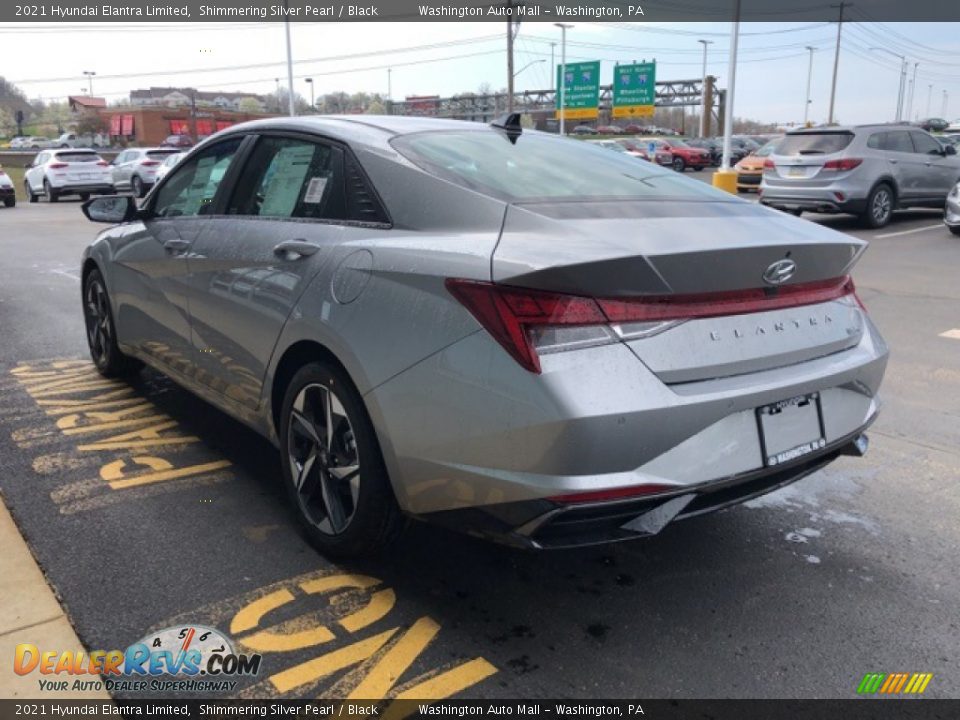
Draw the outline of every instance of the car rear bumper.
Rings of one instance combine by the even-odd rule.
[[[762,180],[762,172],[738,171],[737,180],[737,184],[738,188],[755,189],[759,188]]]
[[[945,224],[949,227],[960,227],[960,194],[956,195],[952,192],[946,200],[944,220]]]
[[[790,209],[799,209],[816,212],[862,214],[866,209],[866,197],[861,198],[852,195],[850,188],[832,185],[821,187],[803,187],[779,185],[771,185],[761,177],[760,191],[762,204],[777,208]]]
[[[66,182],[62,184],[55,184],[51,183],[51,187],[59,193],[64,194],[91,193],[114,193],[113,185],[107,182],[88,183]]]
[[[534,375],[520,368],[484,331],[469,336],[368,392],[366,398],[400,506],[411,514],[499,540],[531,547],[555,547],[638,537],[652,532],[622,529],[628,517],[611,531],[608,509],[616,516],[631,504],[606,503],[586,514],[597,515],[598,527],[559,528],[585,511],[552,499],[589,492],[621,492],[644,485],[668,486],[659,495],[630,501],[636,517],[667,499],[690,496],[674,517],[704,512],[798,479],[836,458],[874,420],[879,407],[876,394],[885,369],[888,349],[868,319],[859,342],[848,349],[794,365],[716,379],[665,384],[625,345],[617,344],[541,356],[543,375]],[[757,407],[816,392],[822,401],[825,445],[792,461],[766,467],[758,428]],[[563,539],[569,529],[575,537]]]

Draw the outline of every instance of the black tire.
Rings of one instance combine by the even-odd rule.
[[[874,229],[884,227],[890,222],[896,202],[894,190],[886,183],[879,183],[871,192],[867,199],[866,208],[860,217],[862,224],[866,227]]]
[[[38,197],[34,194],[30,186],[28,181],[24,180],[24,186],[28,199],[29,203],[35,203],[38,201]]]
[[[4,205],[9,208],[16,206],[16,198],[13,196],[4,198]]]
[[[686,166],[685,161],[680,157],[675,157],[672,161],[672,167],[675,171],[679,172],[683,172]]]
[[[304,365],[290,380],[281,406],[279,428],[283,480],[296,515],[309,541],[323,554],[332,557],[355,557],[374,554],[387,548],[403,528],[403,517],[393,493],[374,429],[360,395],[344,371],[331,362],[317,361]],[[325,417],[335,418],[332,431],[327,431]],[[325,412],[327,402],[331,403],[329,413]]]
[[[803,211],[801,208],[793,208],[791,209],[784,209],[784,212],[786,212],[793,215],[798,217],[802,215]]]
[[[135,198],[140,198],[144,197],[145,193],[145,189],[142,180],[138,176],[134,175],[131,180],[131,189]]]
[[[57,202],[59,198],[58,194],[51,187],[48,181],[45,178],[43,184],[44,189],[44,193],[49,203],[53,203]]]
[[[953,227],[949,227],[950,232],[955,235],[960,236],[960,226],[951,226]]]
[[[703,170],[704,169],[703,166],[694,166],[693,169],[694,171],[699,172]]]
[[[79,196],[81,200],[82,201],[87,201],[90,197],[90,193],[86,192],[84,193],[80,193]]]
[[[95,269],[86,274],[83,285],[82,301],[87,339],[91,357],[98,371],[106,377],[118,377],[135,373],[143,367],[141,362],[122,353],[117,345],[115,326],[112,313],[112,308],[103,278],[99,270]]]

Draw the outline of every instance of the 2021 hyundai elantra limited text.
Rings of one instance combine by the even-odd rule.
[[[321,550],[341,554],[368,552],[389,542],[405,514],[525,547],[556,548],[654,535],[667,524],[770,491],[819,469],[839,455],[863,453],[889,351],[855,294],[850,274],[866,243],[809,222],[744,201],[665,169],[574,140],[522,129],[515,114],[489,125],[409,117],[317,117],[262,120],[231,127],[197,146],[154,188],[140,207],[128,196],[95,198],[83,206],[89,219],[114,223],[89,246],[83,257],[83,306],[91,355],[101,372],[112,377],[148,364],[272,440],[279,448],[284,482],[307,533]]]

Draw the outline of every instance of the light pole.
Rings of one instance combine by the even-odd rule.
[[[906,121],[909,122],[913,113],[913,102],[916,89],[917,70],[918,68],[919,62],[915,62],[913,76],[910,82],[910,90],[908,95],[908,99],[906,115]]]
[[[392,67],[387,69],[388,78],[387,97],[388,101],[392,101]]]
[[[724,187],[731,192],[736,193],[736,174],[731,172],[730,164],[732,139],[733,110],[735,94],[736,70],[738,49],[741,0],[736,0],[735,7],[735,14],[731,30],[732,35],[729,58],[729,67],[728,72],[729,78],[724,111],[724,131],[722,164],[719,179],[721,183],[732,180],[732,187]]]
[[[945,88],[943,91],[943,98],[941,114],[941,118],[946,118],[947,114],[948,100],[948,92]]]
[[[551,75],[551,90],[556,91],[556,67],[554,55],[556,45],[555,41],[550,43],[551,49],[551,58],[550,63],[551,67],[550,71]]]
[[[559,127],[559,135],[565,136],[565,117],[566,55],[566,31],[574,26],[573,25],[561,23],[554,23],[555,26],[561,28],[561,64],[558,90],[560,94],[559,109],[560,120]]]
[[[288,108],[290,117],[295,116],[294,89],[292,57],[292,48],[290,22],[288,18],[285,23],[288,85]],[[284,0],[285,11],[289,9],[289,0]]]
[[[315,104],[314,83],[313,78],[305,78],[304,81],[309,84],[310,88],[311,108],[311,112],[315,114]]]
[[[712,41],[701,39],[697,41],[703,45],[702,81],[701,92],[701,113],[698,136],[702,138],[706,135],[706,122],[708,109],[706,105],[707,69],[707,59],[708,45],[714,43]]]
[[[928,97],[926,109],[926,117],[930,117],[931,106],[932,90],[933,84],[928,84]]]
[[[88,86],[89,94],[92,98],[93,94],[92,85],[92,80],[96,73],[95,71],[83,71],[83,75],[87,76],[88,82]]]
[[[900,122],[902,118],[904,82],[907,62],[905,56],[900,55],[886,48],[878,47],[870,47],[870,51],[880,51],[885,52],[901,60],[901,75],[898,90],[898,94],[895,121]]]
[[[815,48],[811,46],[806,46],[806,48],[809,52],[808,75],[806,93],[806,98],[804,116],[804,127],[808,126],[809,116],[809,111],[812,100],[811,99],[811,87],[813,63],[813,56]]]

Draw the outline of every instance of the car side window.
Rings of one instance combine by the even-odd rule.
[[[872,133],[867,140],[867,147],[871,149],[876,149],[880,150],[884,149],[884,137],[887,133]]]
[[[908,131],[890,131],[882,134],[884,135],[883,144],[883,149],[891,152],[912,153],[914,150]]]
[[[934,138],[924,133],[914,131],[910,133],[913,140],[913,144],[917,153],[924,154],[938,155],[942,154],[942,147]]]
[[[220,185],[243,139],[239,136],[219,143],[206,149],[172,171],[167,180],[159,189],[152,209],[155,216],[164,217],[195,216],[207,213]]]
[[[229,206],[228,213],[248,216],[340,220],[346,219],[343,170],[343,151],[338,147],[323,143],[283,137],[264,137],[259,140],[239,179],[237,191]]]

